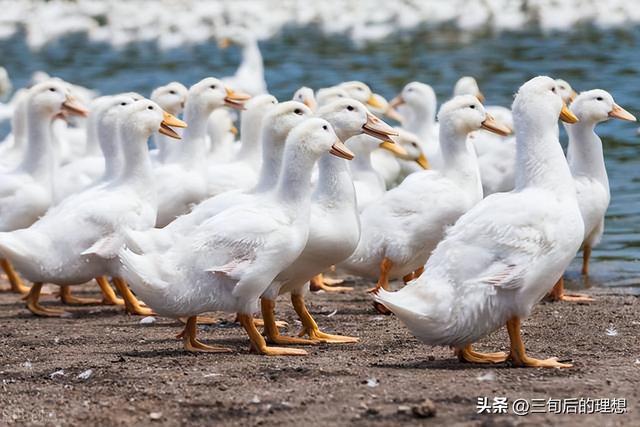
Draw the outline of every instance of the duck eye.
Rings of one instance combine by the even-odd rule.
[[[411,92],[415,89],[411,88],[408,88],[407,91],[409,92]]]
[[[148,106],[147,109],[150,110],[154,110],[154,107],[152,106]]]
[[[119,105],[124,106],[128,105],[127,104],[126,102],[123,102]]]
[[[416,142],[412,142],[411,145],[415,148],[419,147],[418,146]]]
[[[176,91],[174,90],[170,90],[169,93],[173,95],[177,94],[176,93]]]
[[[216,89],[216,85],[212,85],[211,84],[210,89]]]
[[[355,108],[353,106],[349,105],[348,107],[347,105],[347,110],[350,111],[354,111]]]
[[[476,108],[475,105],[470,105],[469,108],[474,109]]]
[[[554,87],[550,90],[555,93],[556,92],[556,88]]]
[[[559,88],[563,90],[566,89],[564,86],[559,86]]]
[[[323,130],[328,131],[328,129],[327,125],[323,125],[322,128]]]
[[[362,87],[358,87],[357,90],[362,91],[364,91],[364,88]]]
[[[52,87],[48,89],[52,92],[56,92],[56,89]]]
[[[601,101],[603,101],[603,97],[597,97],[596,100]]]
[[[297,108],[294,111],[294,113],[298,115],[302,115],[303,113],[303,111],[301,109]]]

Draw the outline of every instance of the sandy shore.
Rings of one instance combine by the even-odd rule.
[[[230,321],[200,329],[202,341],[225,345],[235,350],[230,354],[188,354],[182,351],[181,342],[174,338],[181,328],[174,320],[159,318],[152,325],[140,325],[141,317],[125,316],[119,308],[98,306],[73,308],[74,318],[46,319],[33,317],[16,295],[0,293],[0,425],[148,424],[161,425],[394,425],[572,425],[640,425],[640,299],[634,296],[605,294],[603,290],[589,290],[598,299],[594,304],[582,305],[541,303],[523,326],[523,337],[531,355],[541,357],[557,356],[576,364],[572,370],[515,369],[508,365],[480,366],[459,363],[448,348],[430,348],[416,341],[395,318],[375,314],[362,285],[350,294],[314,294],[309,297],[311,311],[323,330],[361,337],[359,344],[312,346],[307,357],[272,358],[251,354],[243,331]],[[512,402],[521,398],[538,407],[542,399],[594,399],[626,399],[626,414],[575,415],[542,413],[518,416],[513,413]],[[486,397],[494,410],[494,398],[508,398],[508,414],[478,414],[478,400]],[[485,351],[506,350],[507,334],[501,331],[483,340],[476,348]],[[300,327],[287,299],[279,299],[278,317],[291,325],[285,332],[292,333]],[[96,286],[86,285],[75,290],[80,296],[97,296]],[[58,305],[51,295],[43,300]]]

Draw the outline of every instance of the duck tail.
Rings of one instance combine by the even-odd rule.
[[[132,288],[137,293],[143,294],[166,286],[166,283],[158,277],[157,269],[151,256],[144,256],[136,253],[125,247],[119,250],[118,256],[120,265],[119,268],[119,274]]]
[[[374,300],[383,305],[398,317],[414,335],[427,342],[431,341],[430,337],[431,333],[429,331],[437,328],[435,319],[427,313],[417,311],[415,306],[416,302],[415,296],[410,293],[401,291],[391,292],[380,289],[374,296]]]

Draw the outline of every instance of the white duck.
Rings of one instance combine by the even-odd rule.
[[[249,30],[237,27],[225,29],[219,42],[220,48],[225,48],[232,44],[236,44],[242,47],[242,60],[234,75],[222,79],[224,83],[234,90],[247,93],[252,96],[254,96],[267,93],[267,86],[264,75],[264,68],[262,56],[256,39]]]
[[[336,87],[345,91],[348,95],[350,97],[358,101],[363,103],[374,110],[385,111],[388,107],[385,103],[384,98],[374,93],[369,86],[362,82],[358,81],[348,81],[340,84]]]
[[[605,214],[610,202],[610,191],[608,177],[605,165],[602,142],[595,132],[596,125],[612,118],[630,121],[637,121],[634,116],[616,104],[612,96],[604,90],[596,89],[583,92],[575,98],[571,105],[571,110],[579,119],[578,123],[565,125],[568,136],[567,158],[576,189],[578,202],[584,223],[584,239],[582,243],[583,258],[582,271],[585,276],[589,274],[589,262],[592,249],[600,242],[604,229]],[[562,277],[549,295],[552,300],[577,301],[592,301],[593,298],[583,295],[565,293]]]
[[[440,159],[440,151],[438,139],[438,129],[436,121],[437,105],[436,95],[432,87],[426,84],[418,82],[412,82],[405,85],[400,94],[393,99],[388,106],[393,109],[398,109],[404,119],[401,127],[417,135],[421,143],[422,149],[430,163],[434,168],[438,168],[441,164]]]
[[[472,350],[471,344],[506,324],[511,342],[510,360],[517,366],[553,367],[564,368],[570,366],[554,359],[538,360],[527,355],[520,334],[520,320],[528,316],[536,303],[550,290],[574,257],[582,241],[584,227],[577,202],[574,183],[559,142],[557,123],[558,116],[573,123],[577,121],[558,95],[555,81],[540,75],[521,86],[512,106],[518,147],[516,189],[509,193],[497,193],[483,200],[458,220],[432,254],[421,277],[396,292],[391,293],[381,289],[375,299],[393,312],[419,339],[431,345],[445,345],[457,347],[461,359],[478,362],[500,362],[507,358],[507,354],[481,354]]]
[[[226,88],[220,80],[208,77],[193,85],[189,90],[184,113],[184,119],[190,125],[185,131],[180,145],[171,151],[163,164],[157,164],[154,170],[154,181],[158,195],[158,215],[156,226],[163,227],[179,216],[189,211],[193,205],[206,198],[207,194],[207,154],[206,135],[208,118],[212,111],[225,105],[238,109],[243,108],[243,102],[249,97],[242,94],[237,94]]]
[[[230,190],[243,189],[249,189],[256,185],[261,161],[261,152],[260,139],[263,118],[278,102],[274,96],[264,94],[254,97],[245,104],[245,109],[241,115],[241,142],[233,161],[225,164],[214,163],[207,169],[207,192],[208,196],[214,196]]]
[[[32,87],[26,96],[27,138],[22,161],[14,171],[0,173],[0,232],[6,232],[28,227],[47,211],[53,202],[54,188],[53,182],[57,166],[52,139],[51,124],[55,117],[64,111],[69,113],[87,115],[87,110],[70,96],[65,85],[57,81],[47,81]],[[8,276],[13,291],[24,293],[28,290],[15,272],[9,260],[0,253],[0,265]]]
[[[229,110],[225,108],[218,108],[211,113],[208,120],[207,131],[209,142],[209,163],[225,163],[231,161],[234,157],[238,144],[235,144],[235,138],[238,133],[236,126],[234,125],[232,116]]]
[[[466,141],[469,133],[482,128],[505,135],[509,130],[496,122],[490,115],[486,114],[481,103],[473,96],[466,95],[453,98],[442,106],[438,115],[442,161],[443,168],[438,171],[422,171],[411,174],[397,187],[387,192],[379,199],[368,206],[361,214],[362,235],[357,248],[350,257],[337,267],[342,271],[368,278],[379,278],[374,292],[381,288],[389,290],[389,279],[403,278],[405,283],[419,276],[432,251],[441,240],[447,228],[454,224],[458,218],[479,202],[483,197],[477,161],[474,150],[468,147]]]
[[[396,128],[398,135],[394,137],[394,142],[396,143],[407,152],[407,156],[400,156],[388,150],[380,149],[374,150],[371,156],[371,162],[373,169],[383,177],[387,189],[397,186],[408,175],[409,170],[413,171],[413,165],[407,166],[404,162],[415,163],[423,169],[429,169],[429,162],[422,150],[419,138],[414,134],[400,128]]]
[[[119,109],[119,134],[125,160],[121,173],[116,179],[105,185],[94,187],[70,197],[49,211],[28,228],[7,233],[0,233],[0,254],[13,262],[19,272],[34,283],[27,297],[27,306],[34,314],[44,316],[62,316],[64,311],[42,307],[38,302],[43,282],[48,282],[66,286],[81,284],[98,277],[111,276],[130,310],[148,315],[151,311],[142,309],[113,268],[113,262],[122,243],[121,229],[125,226],[134,229],[152,228],[156,215],[156,197],[153,185],[153,176],[146,142],[153,132],[159,130],[170,136],[179,137],[169,126],[186,126],[183,122],[163,111],[153,101],[141,100]]]
[[[292,100],[300,102],[304,104],[308,107],[314,112],[318,106],[313,89],[308,87],[304,86],[297,89],[293,96]]]
[[[151,93],[150,99],[157,104],[165,111],[177,117],[182,113],[188,94],[188,89],[182,84],[178,82],[172,82],[168,84],[157,88]],[[152,161],[159,163],[164,163],[170,155],[170,151],[175,149],[176,141],[172,141],[163,134],[155,133],[152,137],[156,149],[150,151]]]
[[[26,148],[25,147],[28,142],[27,133],[27,108],[28,90],[22,90],[15,95],[15,104],[12,110],[11,123],[11,134],[7,136],[0,146],[0,172],[4,172],[12,170],[18,166],[22,160],[22,157]]]
[[[316,96],[316,102],[318,107],[321,107],[337,100],[344,98],[351,98],[351,96],[343,89],[339,87],[330,87],[328,88],[323,88],[318,90]]]
[[[253,189],[228,191],[207,199],[194,207],[191,212],[177,218],[162,229],[152,229],[141,232],[130,232],[128,246],[137,253],[144,253],[168,250],[175,239],[190,232],[207,220],[228,208],[253,200],[256,194],[265,193],[272,190],[277,183],[281,167],[283,152],[286,138],[290,130],[306,119],[312,116],[312,112],[304,105],[293,101],[277,104],[267,112],[264,117],[261,138],[263,147],[262,152],[263,159],[258,183]]]
[[[137,255],[128,250],[121,250],[122,273],[134,290],[158,313],[171,317],[189,317],[183,335],[185,349],[192,351],[229,351],[223,348],[206,346],[196,340],[195,316],[203,312],[218,311],[236,312],[251,341],[254,350],[267,355],[305,355],[304,350],[269,347],[255,326],[252,315],[257,310],[257,300],[269,286],[275,277],[299,256],[306,244],[309,228],[310,178],[313,165],[321,154],[330,150],[337,155],[345,156],[348,151],[338,139],[327,121],[314,118],[305,121],[292,130],[287,138],[282,171],[275,191],[257,195],[253,201],[228,209],[205,222],[195,232],[178,239],[168,251],[154,254]]]
[[[304,296],[309,280],[321,289],[324,285],[322,274],[332,266],[348,257],[356,247],[360,236],[359,215],[356,203],[355,190],[348,165],[345,160],[326,154],[319,160],[319,175],[316,187],[311,199],[309,235],[304,249],[296,261],[280,273],[262,296],[261,305],[265,328],[265,333],[270,342],[277,344],[308,343],[320,341],[338,343],[357,342],[355,338],[327,334],[320,331],[316,323],[305,307]],[[386,140],[396,133],[393,129],[367,112],[366,107],[355,100],[349,99],[335,102],[320,109],[318,115],[330,122],[340,140],[348,140],[359,134],[374,131],[377,139],[373,145],[377,146],[379,140]],[[276,297],[284,293],[291,293],[291,300],[303,326],[302,335],[308,334],[310,339],[293,338],[280,335],[275,323],[274,310]]]

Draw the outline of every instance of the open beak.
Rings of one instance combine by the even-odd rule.
[[[244,110],[244,103],[251,98],[248,94],[240,93],[235,92],[229,88],[225,88],[226,90],[225,105],[234,109],[240,110]]]
[[[366,104],[374,108],[379,109],[385,109],[386,106],[377,98],[375,94],[371,94],[369,98],[366,102]]]
[[[431,168],[427,158],[426,157],[422,152],[416,161],[424,170]]]
[[[238,134],[238,130],[236,126],[232,125],[230,129],[230,131],[233,135],[237,135]]]
[[[354,158],[354,153],[346,147],[346,146],[342,141],[338,139],[332,146],[329,153],[343,159],[350,160]]]
[[[614,118],[615,118],[627,121],[637,121],[636,117],[618,105],[614,103],[613,108],[609,113],[609,117]]]
[[[391,152],[395,155],[404,158],[408,155],[407,151],[401,146],[391,141],[384,141],[379,144],[379,147],[386,150]]]
[[[481,127],[484,129],[502,136],[507,136],[511,134],[511,129],[504,125],[496,121],[490,114],[486,114],[485,120],[481,123]]]
[[[183,121],[179,119],[167,112],[163,112],[163,119],[158,130],[162,134],[166,135],[175,139],[181,139],[181,136],[170,126],[182,128],[186,128],[187,124]]]
[[[564,122],[571,124],[577,123],[579,120],[575,115],[574,113],[570,111],[566,104],[566,103],[563,102],[562,110],[561,110],[559,118]]]
[[[378,118],[374,115],[367,111],[367,121],[362,127],[362,131],[366,134],[372,136],[381,140],[386,141],[392,136],[397,136],[399,133],[383,121]]]
[[[84,117],[88,116],[89,112],[80,102],[70,95],[68,95],[65,100],[62,104],[62,112],[70,114]]]
[[[389,106],[388,104],[389,109],[394,109],[401,105],[402,105],[406,102],[405,101],[402,96],[403,95],[398,95],[390,101]]]
[[[478,92],[476,95],[476,97],[482,104],[485,100],[485,97],[483,93],[479,91]]]
[[[389,106],[385,112],[384,113],[385,116],[389,117],[389,118],[398,122],[401,123],[404,121],[404,117],[395,109],[390,106]]]

